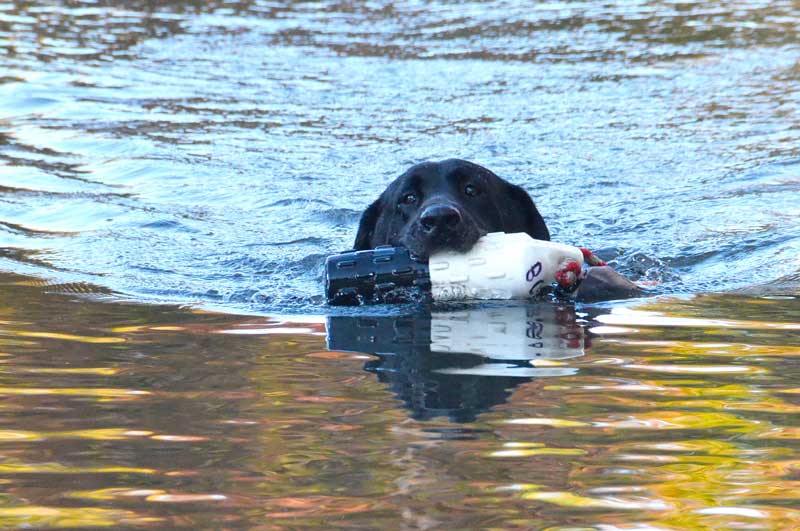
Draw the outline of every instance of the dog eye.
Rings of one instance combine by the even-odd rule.
[[[469,184],[465,186],[464,192],[467,196],[471,197],[475,197],[476,196],[480,193],[477,187],[471,184]]]
[[[404,195],[401,199],[401,203],[407,205],[411,205],[417,202],[417,198],[416,194],[412,193],[409,193]]]

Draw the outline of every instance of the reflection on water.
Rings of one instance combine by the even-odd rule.
[[[92,301],[84,295],[53,294],[26,277],[0,276],[0,465],[0,528],[222,529],[438,529],[675,530],[796,529],[800,524],[795,498],[799,485],[800,381],[796,359],[800,352],[800,315],[796,299],[713,296],[662,300],[630,308],[588,309],[588,315],[558,306],[459,308],[420,315],[328,318],[283,319],[215,314],[173,307]]]
[[[358,317],[329,317],[327,327],[329,350],[368,352],[378,357],[365,363],[365,369],[378,375],[380,381],[388,384],[411,411],[413,418],[425,420],[444,415],[457,422],[473,422],[478,414],[506,401],[509,390],[536,377],[573,375],[577,370],[566,366],[561,360],[582,356],[589,343],[572,307],[543,304],[535,306],[489,307],[470,308],[459,311],[424,312],[401,316]]]

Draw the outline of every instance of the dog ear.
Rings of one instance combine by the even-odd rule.
[[[365,250],[373,248],[371,241],[376,227],[377,222],[381,212],[381,200],[380,198],[375,201],[366,209],[362,215],[353,247],[354,250]]]
[[[549,241],[550,239],[550,234],[545,222],[528,193],[523,188],[507,182],[507,193],[511,200],[511,206],[512,210],[508,224],[512,225],[506,228],[507,232],[525,232],[535,239]]]

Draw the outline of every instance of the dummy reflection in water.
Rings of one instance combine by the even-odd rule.
[[[328,349],[333,350],[358,351],[378,356],[365,364],[365,369],[376,374],[405,404],[415,419],[424,420],[445,416],[456,422],[474,421],[480,413],[505,402],[515,387],[534,378],[573,375],[578,369],[565,366],[549,367],[546,360],[564,360],[582,356],[590,346],[589,337],[572,306],[542,304],[527,306],[478,308],[389,317],[329,317],[328,322]]]

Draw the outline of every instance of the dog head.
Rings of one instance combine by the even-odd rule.
[[[378,199],[369,206],[362,216],[354,245],[355,250],[371,249],[379,245],[403,245],[419,258],[425,258],[440,250],[468,251],[480,237],[490,232],[525,232],[536,239],[549,240],[549,230],[529,195],[521,188],[509,183],[482,166],[459,159],[450,159],[439,162],[427,162],[415,165],[391,183]]]

